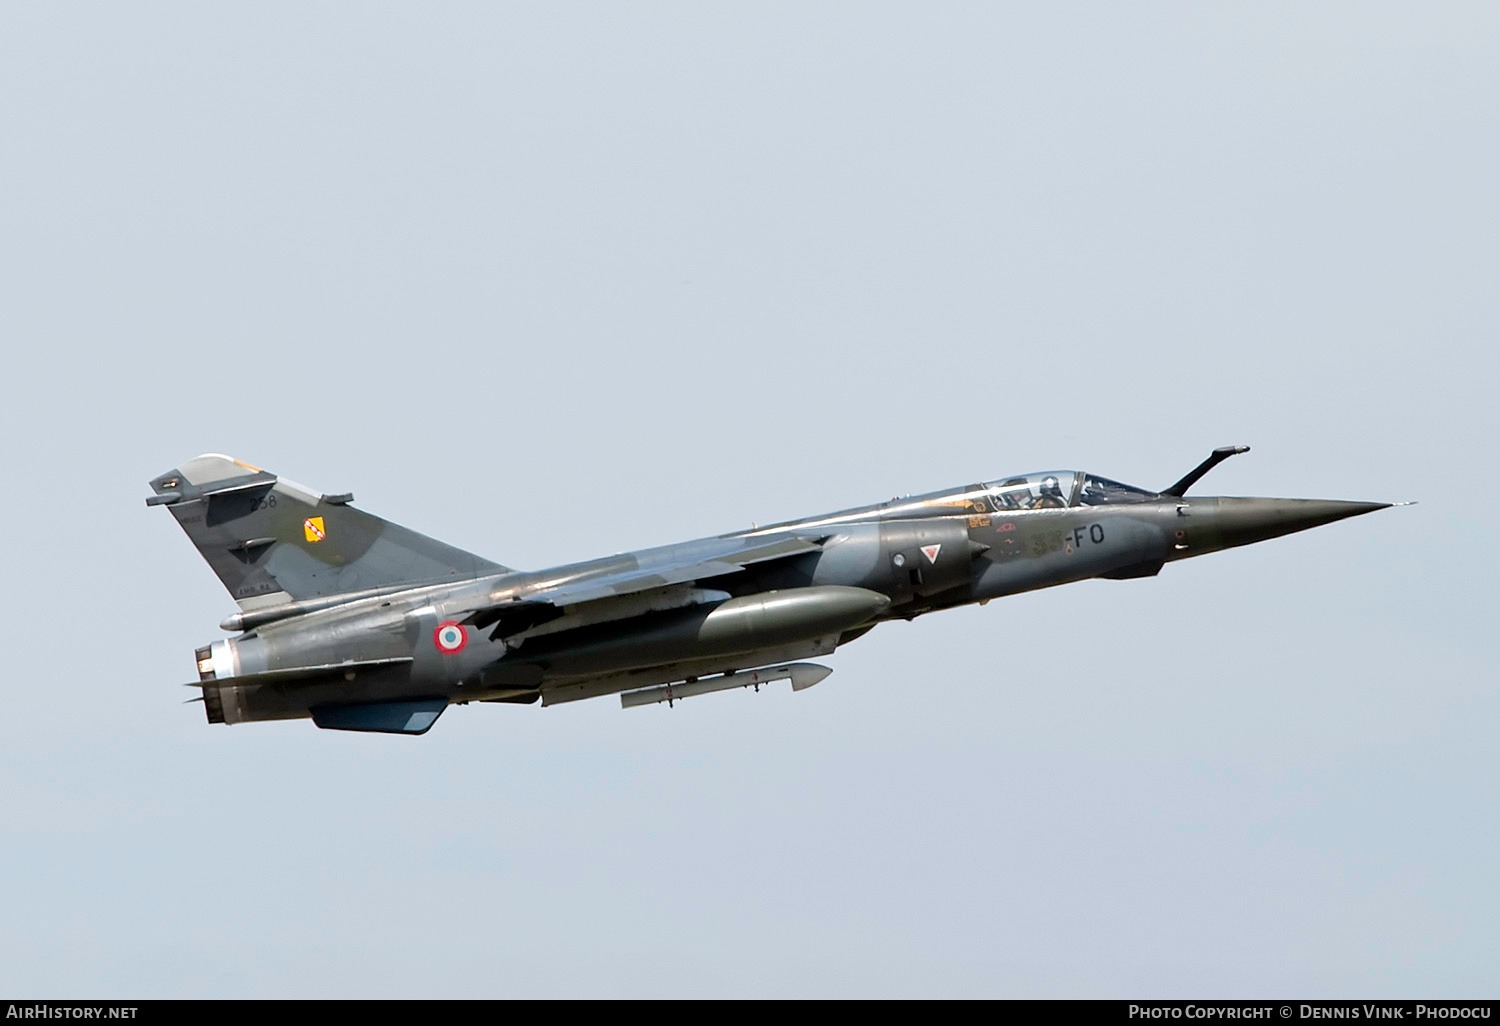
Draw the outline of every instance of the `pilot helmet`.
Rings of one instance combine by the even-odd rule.
[[[1061,492],[1058,478],[1049,475],[1043,479],[1041,486],[1041,494],[1044,496],[1054,496],[1061,497]]]

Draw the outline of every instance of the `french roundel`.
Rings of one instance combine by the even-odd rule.
[[[434,633],[434,643],[438,650],[447,654],[459,653],[467,645],[467,634],[464,628],[455,621],[446,621],[438,626]]]

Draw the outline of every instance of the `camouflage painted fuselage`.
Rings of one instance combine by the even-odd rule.
[[[1380,508],[1385,504],[1282,499],[1197,498],[1151,492],[1073,471],[1028,475],[533,572],[511,570],[357,510],[348,496],[323,496],[226,457],[204,456],[154,480],[152,504],[167,505],[242,607],[223,626],[240,634],[198,650],[199,677],[211,723],[309,717],[328,727],[420,734],[449,703],[484,701],[558,703],[825,656],[882,622],[1094,577],[1118,579],[1155,575],[1167,562],[1268,538]]]

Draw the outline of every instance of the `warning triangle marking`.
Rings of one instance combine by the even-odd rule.
[[[942,544],[922,546],[921,551],[928,559],[930,563],[935,564]]]

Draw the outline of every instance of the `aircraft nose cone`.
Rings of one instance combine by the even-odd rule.
[[[1389,503],[1307,499],[1253,498],[1219,498],[1217,514],[1214,518],[1220,536],[1219,547],[1225,548],[1248,544],[1304,530],[1389,507]]]

